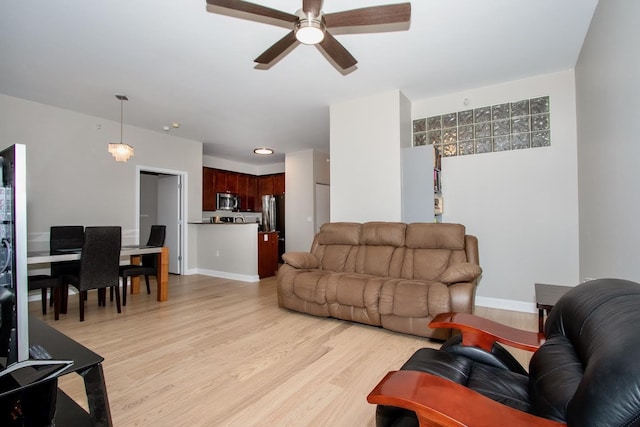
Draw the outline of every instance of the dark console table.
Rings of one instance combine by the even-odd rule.
[[[61,375],[75,373],[83,376],[89,409],[89,414],[61,390],[58,390],[55,424],[58,427],[75,426],[112,426],[112,422],[103,371],[102,366],[103,358],[92,351],[36,318],[29,317],[29,335],[30,345],[42,345],[51,355],[56,360],[73,360],[73,365],[69,366]]]
[[[568,286],[555,285],[535,283],[536,308],[538,309],[538,325],[540,334],[544,332],[544,316],[546,310],[547,315],[556,303],[566,292],[572,288]]]

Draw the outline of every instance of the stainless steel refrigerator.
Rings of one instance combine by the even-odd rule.
[[[263,215],[262,222],[262,231],[278,231],[278,244],[279,262],[282,262],[282,255],[285,250],[285,198],[284,194],[279,195],[262,195],[262,211]]]

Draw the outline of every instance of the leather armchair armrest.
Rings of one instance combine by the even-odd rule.
[[[319,267],[319,261],[313,254],[305,252],[286,252],[282,257],[283,261],[295,268],[306,269],[314,269]]]
[[[498,342],[528,351],[535,351],[544,343],[545,339],[544,334],[536,332],[527,331],[511,327],[468,313],[442,313],[433,318],[429,325],[432,328],[446,328],[457,329],[461,331],[463,337],[462,342],[463,345],[475,346],[490,352],[494,342]]]
[[[403,370],[389,372],[371,392],[367,397],[367,401],[372,404],[385,405],[403,408],[415,412],[422,427],[431,426],[521,426],[560,427],[566,424],[535,416],[509,407],[494,401],[468,388],[456,383],[431,374],[416,371]]]

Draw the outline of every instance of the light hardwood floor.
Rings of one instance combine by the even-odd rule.
[[[398,369],[415,350],[422,347],[438,347],[439,343],[374,327],[332,319],[315,317],[281,309],[276,305],[276,278],[250,283],[194,275],[190,276],[170,276],[169,301],[156,303],[154,292],[130,296],[121,314],[116,314],[115,303],[98,308],[96,294],[90,294],[84,322],[79,323],[77,295],[70,297],[68,313],[55,323],[52,312],[42,317],[39,300],[29,303],[31,313],[104,357],[104,368],[114,426],[374,426],[375,407],[366,403],[366,396],[387,371]],[[537,327],[537,315],[479,308],[476,313],[513,326],[534,331]],[[79,375],[67,375],[60,380],[60,387],[86,408],[83,385]],[[518,359],[527,367],[529,354],[514,350]]]

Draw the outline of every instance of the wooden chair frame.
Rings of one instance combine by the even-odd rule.
[[[406,370],[389,372],[371,392],[366,398],[369,403],[403,408],[415,412],[421,427],[432,426],[474,426],[519,425],[553,427],[566,426],[566,424],[535,416],[512,408],[492,400],[464,386],[428,373]],[[542,333],[526,331],[503,325],[471,314],[461,313],[444,313],[435,317],[428,326],[432,328],[449,328],[461,330],[463,345],[472,345],[490,351],[494,341],[529,351],[535,351],[543,344],[545,339]]]

